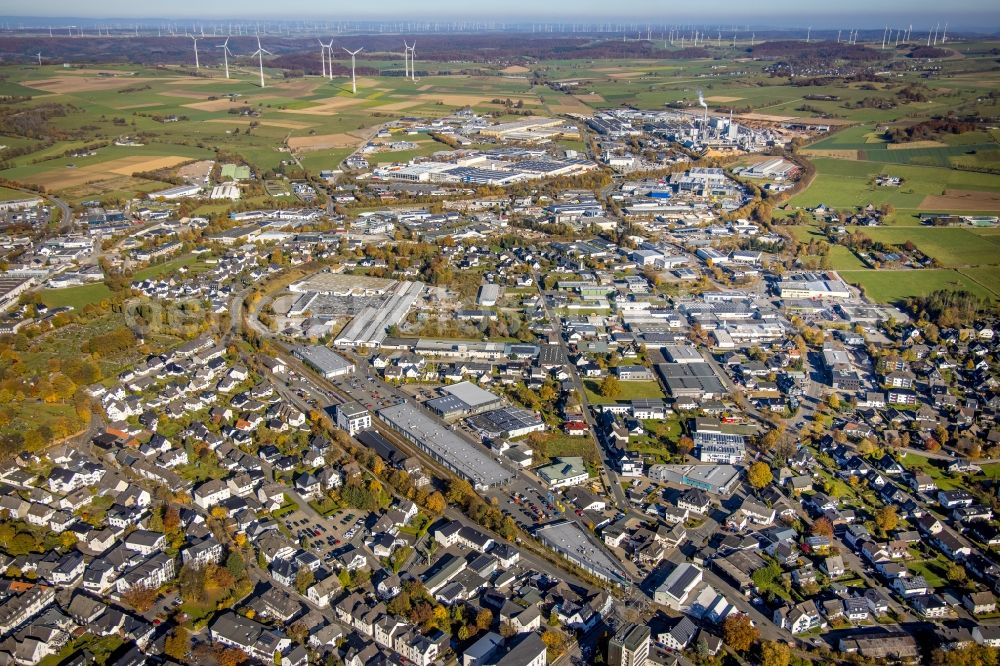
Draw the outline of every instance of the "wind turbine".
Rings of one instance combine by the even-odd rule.
[[[411,79],[416,83],[417,79],[415,72],[415,47],[416,41],[409,47],[410,51],[410,73]]]
[[[330,42],[324,46],[327,50],[328,58],[328,65],[327,72],[328,80],[332,80],[333,76],[332,67],[333,63],[332,46],[333,48],[334,39],[331,38]]]
[[[322,41],[322,40],[317,39],[321,47],[321,58],[322,74],[323,78],[327,78],[326,55],[326,45]]]
[[[404,79],[410,79],[409,60],[410,47],[404,39]]]
[[[269,52],[261,47],[259,36],[257,37],[258,45],[258,50],[250,57],[257,56],[259,60],[260,84],[261,89],[265,87],[263,70],[262,59],[263,54],[273,55]]]
[[[807,37],[806,42],[809,43],[810,43],[811,37],[811,26],[809,26],[807,30]]]
[[[356,84],[356,78],[355,69],[356,55],[362,51],[363,47],[360,48],[353,52],[349,50],[346,47],[342,49],[351,55],[352,59],[352,91],[355,96],[357,91]]]
[[[38,62],[39,66],[42,66],[42,56],[41,52],[38,52],[37,55]]]
[[[224,58],[225,73],[226,79],[230,79],[230,75],[228,65],[228,56],[231,52],[229,51],[228,46],[229,37],[228,36],[222,45],[217,45],[217,48],[223,48]]]
[[[194,52],[196,65],[196,69],[200,69],[198,50],[197,43],[200,38],[193,35],[187,35],[193,40],[194,46]]]

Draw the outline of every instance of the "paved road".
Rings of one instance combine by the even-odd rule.
[[[606,485],[611,492],[615,503],[619,509],[625,511],[629,509],[629,505],[613,462],[608,456],[608,451],[601,443],[597,435],[598,425],[594,417],[586,392],[584,385],[576,368],[569,360],[570,351],[566,342],[561,333],[561,325],[560,318],[553,312],[544,290],[544,285],[539,274],[535,271],[533,278],[538,288],[548,323],[550,327],[558,336],[560,351],[560,361],[568,371],[572,382],[579,398],[584,418],[590,430],[590,436],[595,442],[602,458],[604,468],[602,473],[605,477]]]
[[[62,200],[51,195],[45,195],[48,199],[54,203],[61,211],[60,226],[60,232],[65,233],[71,230],[73,225],[73,219],[70,207]]]
[[[736,385],[725,370],[718,363],[711,354],[702,352],[703,358],[710,366],[715,374],[718,376],[725,387],[731,394],[743,393],[742,389]],[[742,411],[763,425],[770,427],[770,422],[763,413],[748,403]]]

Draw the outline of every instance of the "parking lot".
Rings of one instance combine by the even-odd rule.
[[[332,382],[341,390],[370,410],[374,410],[396,404],[403,399],[392,390],[382,385],[377,385],[361,373],[335,379]]]
[[[325,562],[332,558],[332,553],[350,542],[362,539],[364,514],[354,510],[345,510],[327,518],[314,518],[301,510],[296,510],[283,517],[283,521],[294,539],[300,543],[305,543],[307,548],[312,551]]]
[[[561,515],[560,504],[565,510],[570,511],[571,507],[566,506],[559,494],[554,495],[554,502],[550,502],[547,494],[538,491],[526,482],[519,478],[515,478],[513,482],[505,487],[488,493],[489,497],[496,497],[504,514],[511,516],[522,529],[530,529]]]

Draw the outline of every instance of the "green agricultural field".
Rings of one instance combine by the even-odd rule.
[[[466,106],[501,117],[503,106],[491,103],[495,98],[519,100],[528,108],[545,113],[539,89],[533,89],[527,79],[492,76],[435,75],[436,64],[416,84],[397,75],[401,62],[375,59],[365,62],[395,75],[359,78],[358,95],[350,94],[345,77],[330,81],[316,77],[284,78],[281,71],[267,69],[268,87],[261,89],[256,82],[256,71],[233,65],[233,79],[225,80],[215,64],[202,69],[209,78],[192,78],[178,68],[112,68],[131,75],[107,79],[50,66],[39,68],[6,68],[8,94],[45,95],[70,110],[51,119],[52,127],[69,135],[85,132],[93,141],[63,140],[37,153],[12,159],[0,176],[44,186],[73,202],[110,194],[126,197],[167,186],[162,182],[131,177],[133,172],[173,167],[165,161],[141,161],[139,157],[207,159],[219,152],[247,161],[259,174],[280,168],[289,158],[288,140],[304,147],[299,156],[304,167],[311,172],[333,168],[364,141],[364,133],[390,119],[406,115],[443,116]],[[403,161],[444,148],[422,140],[417,150],[383,154],[385,159]],[[120,136],[142,134],[142,147],[110,146]],[[95,156],[69,158],[66,154],[90,144],[100,145]],[[29,140],[11,136],[0,144],[20,148]],[[176,116],[177,122],[163,122],[168,116]],[[448,67],[460,68],[461,63],[449,63]]]
[[[965,277],[971,279],[982,287],[992,292],[995,299],[1000,300],[1000,266],[987,266],[985,267],[968,267],[960,269],[958,272]]]
[[[868,146],[875,136],[874,131],[871,125],[861,124],[838,131],[819,141],[810,144],[807,149],[828,150],[855,149]]]
[[[866,296],[875,302],[886,303],[898,303],[909,297],[927,294],[936,290],[966,290],[987,299],[998,300],[997,295],[977,282],[955,270],[946,269],[902,270],[869,270],[840,271],[840,276],[850,283],[864,288]]]
[[[788,205],[792,207],[811,208],[821,204],[838,209],[851,209],[865,206],[870,203],[875,205],[890,204],[897,208],[916,209],[931,192],[916,190],[910,187],[892,188],[875,187],[872,183],[872,174],[866,169],[862,168],[857,170],[857,175],[828,174],[820,170],[809,188],[791,199]],[[823,160],[816,160],[817,164]]]
[[[835,270],[846,270],[863,269],[867,266],[848,248],[841,245],[835,245],[830,248],[828,256],[831,268]]]
[[[1000,263],[1000,238],[978,236],[969,230],[960,228],[924,227],[917,228],[877,227],[864,230],[865,234],[873,240],[894,245],[901,245],[911,240],[925,254],[940,261],[944,267],[961,267]]]
[[[0,186],[0,201],[7,201],[28,198],[35,195],[15,189]]]

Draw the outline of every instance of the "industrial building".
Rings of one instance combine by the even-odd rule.
[[[218,199],[239,200],[241,195],[240,189],[235,185],[230,183],[228,184],[224,184],[213,187],[210,193],[210,199],[214,200]]]
[[[770,178],[778,180],[782,180],[791,176],[799,169],[797,165],[781,157],[775,157],[766,159],[756,163],[741,172],[741,175],[752,178]]]
[[[150,199],[155,199],[170,200],[198,196],[201,192],[201,186],[195,185],[182,185],[150,193],[149,195]]]
[[[378,307],[366,306],[358,313],[336,338],[335,345],[345,347],[379,347],[386,338],[388,328],[402,322],[422,291],[424,285],[420,282],[404,282],[397,284],[387,300]]]
[[[471,483],[476,490],[486,490],[509,482],[515,474],[492,459],[486,452],[438,422],[421,409],[405,401],[393,406],[382,408],[378,413],[381,419],[407,439],[444,466]]]
[[[698,457],[701,462],[733,465],[742,461],[746,453],[744,436],[738,434],[715,432],[694,432],[693,439],[698,453]]]
[[[576,523],[563,519],[538,527],[534,532],[535,536],[546,545],[578,566],[600,579],[625,587],[631,584],[627,576],[607,553],[589,539],[587,535]]]
[[[729,496],[739,478],[739,468],[731,465],[677,465],[655,464],[648,468],[647,475],[651,480],[663,483],[673,483],[683,486],[697,488],[716,495]]]
[[[326,296],[381,296],[397,285],[393,280],[343,273],[325,272],[319,272],[289,286],[289,291],[296,293],[314,292]]]
[[[326,347],[318,346],[303,346],[295,348],[293,352],[295,356],[301,359],[304,363],[327,379],[333,378],[353,373],[356,365]]]
[[[676,398],[685,397],[693,398],[697,400],[708,399],[715,399],[723,397],[727,392],[721,381],[708,363],[702,362],[692,362],[688,363],[671,363],[657,364],[656,368],[672,396]]]
[[[504,407],[499,409],[488,411],[472,417],[467,420],[468,425],[480,433],[482,437],[493,440],[517,438],[535,432],[542,432],[545,428],[545,424],[537,414],[527,410],[508,407]]]
[[[847,284],[834,273],[832,278],[826,274],[815,274],[807,273],[783,278],[779,284],[779,295],[783,298],[796,299],[794,298],[814,299],[833,298],[846,299],[851,297],[851,292]]]
[[[563,120],[556,118],[533,117],[527,119],[503,123],[480,129],[479,134],[484,137],[502,139],[507,137],[512,134],[519,134],[547,128],[555,127],[563,124]]]
[[[501,398],[491,392],[487,391],[468,381],[464,381],[450,386],[446,386],[441,389],[443,396],[429,400],[425,403],[426,407],[439,416],[447,419],[473,415],[501,406]]]
[[[678,364],[687,363],[703,363],[704,359],[695,346],[691,345],[681,345],[674,344],[670,345],[665,345],[662,349],[662,353],[670,362]]]
[[[36,282],[35,278],[31,277],[20,277],[7,274],[0,277],[0,310],[5,310],[17,303],[20,295],[32,287]]]
[[[481,306],[488,307],[495,306],[500,294],[500,289],[498,285],[494,284],[485,284],[480,287],[477,297],[477,304]]]
[[[43,203],[43,199],[39,197],[26,197],[28,198],[10,199],[0,201],[0,212],[6,211],[19,210],[36,207]]]

